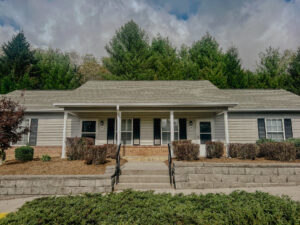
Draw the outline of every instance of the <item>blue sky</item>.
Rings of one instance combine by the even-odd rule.
[[[116,30],[126,22],[132,19],[140,25],[151,37],[155,37],[158,33],[169,38],[174,45],[179,48],[183,44],[190,45],[201,38],[206,32],[210,32],[217,40],[223,50],[233,45],[237,46],[244,64],[247,68],[254,69],[258,59],[258,53],[265,50],[270,45],[277,48],[294,50],[300,46],[300,0],[112,0],[0,0],[0,44],[7,41],[22,28],[33,47],[48,48],[46,47],[59,48],[65,51],[76,51],[83,55],[88,53],[93,54],[99,58],[106,56],[105,46],[114,34]]]

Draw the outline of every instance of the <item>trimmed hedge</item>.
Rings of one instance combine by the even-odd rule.
[[[107,148],[107,158],[109,158],[116,159],[117,153],[117,145],[115,144],[105,144],[105,145]]]
[[[219,158],[223,156],[224,154],[224,143],[222,142],[214,142],[208,141],[210,142],[206,142],[206,148],[207,158]]]
[[[294,161],[296,158],[296,149],[294,143],[284,142],[270,142],[268,143],[260,144],[259,146],[261,151],[264,153],[266,159],[272,160],[287,161]]]
[[[92,138],[74,137],[72,138],[67,138],[67,140],[66,145],[67,149],[66,153],[69,160],[84,160],[86,148],[94,144],[94,139]]]
[[[182,140],[178,141],[173,141],[173,143],[172,143],[175,156],[176,156],[177,160],[195,160],[199,159],[199,146],[198,144],[194,144],[190,141],[192,140]]]
[[[25,161],[29,161],[33,160],[34,152],[34,148],[33,148],[29,146],[21,146],[23,147],[19,147],[15,149],[15,158],[16,160]]]
[[[174,195],[164,193],[160,194],[155,194],[151,191],[145,192],[141,192],[126,190],[120,193],[102,194],[90,194],[73,196],[51,197],[40,198],[26,203],[16,212],[8,214],[6,218],[2,219],[0,223],[3,225],[11,225],[28,224],[32,225],[49,224],[147,224],[151,225],[166,224],[238,224],[242,225],[255,224],[300,224],[300,202],[293,201],[286,197],[273,196],[267,193],[260,192],[250,193],[243,191],[236,191],[229,194],[214,194],[198,195],[194,194],[188,195],[184,195],[180,194]]]
[[[229,156],[233,158],[248,159],[252,159],[253,161],[256,157],[259,151],[259,149],[257,145],[255,144],[244,144],[236,143],[233,143],[229,144]]]
[[[288,142],[289,142],[294,144],[296,149],[296,159],[300,159],[300,138],[291,138],[285,141]]]
[[[84,157],[86,165],[87,164],[104,164],[106,161],[107,150],[107,146],[103,145],[95,146],[89,145],[85,151],[85,157]]]

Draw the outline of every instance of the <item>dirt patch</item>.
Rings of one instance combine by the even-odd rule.
[[[286,162],[271,160],[267,160],[263,158],[257,158],[254,160],[246,160],[234,158],[211,158],[213,159],[205,158],[200,158],[199,160],[185,161],[182,162],[202,162],[219,163],[300,163],[300,159],[294,160],[296,161]],[[180,160],[173,159],[173,161],[178,161]],[[168,164],[168,161],[165,162]]]
[[[0,175],[79,175],[104,174],[106,166],[110,166],[115,165],[115,160],[109,158],[106,163],[102,165],[86,165],[83,160],[78,160],[70,161],[66,159],[62,159],[58,157],[54,157],[48,162],[44,162],[39,159],[34,159],[33,161],[25,162],[20,162],[13,160],[8,161],[3,165],[0,166]],[[127,160],[121,159],[121,165],[125,164]]]

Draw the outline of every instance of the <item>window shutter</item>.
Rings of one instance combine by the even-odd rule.
[[[179,139],[182,140],[187,139],[187,134],[186,123],[186,119],[184,118],[180,119],[179,120]]]
[[[265,139],[266,137],[265,121],[264,118],[259,118],[257,119],[258,123],[258,131],[259,139]]]
[[[107,142],[108,144],[112,144],[114,143],[114,139],[115,135],[114,136],[115,130],[115,119],[113,118],[108,118],[107,127]]]
[[[133,145],[140,145],[140,119],[133,119]]]
[[[287,139],[289,138],[293,138],[292,123],[291,119],[284,119],[285,134],[285,138]]]
[[[38,119],[31,119],[30,132],[29,141],[29,145],[32,146],[36,146],[37,142],[37,138],[38,124]]]
[[[161,143],[161,119],[154,119],[154,145],[160,145]]]

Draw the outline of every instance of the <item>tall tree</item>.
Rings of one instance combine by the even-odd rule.
[[[238,49],[235,47],[230,47],[227,51],[225,55],[225,75],[227,78],[227,82],[228,88],[246,88],[247,86],[247,80],[241,65],[241,60],[239,57]]]
[[[289,90],[290,90],[295,93],[299,95],[300,95],[300,47],[299,47],[289,66],[289,68],[288,70],[291,77],[291,80]]]
[[[134,80],[143,79],[151,79],[151,71],[149,71],[147,65],[147,61],[150,55],[150,47],[148,42],[148,38],[144,30],[142,30],[134,21],[129,21],[116,32],[114,36],[106,47],[109,58],[104,58],[103,61],[104,66],[113,74],[124,79]]]

